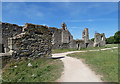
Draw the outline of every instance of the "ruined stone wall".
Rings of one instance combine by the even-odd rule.
[[[72,48],[70,43],[73,41],[73,37],[68,30],[62,29],[64,28],[58,29],[54,27],[49,27],[49,29],[52,33],[52,43],[53,47],[51,48],[55,49],[68,48]]]
[[[51,56],[52,43],[51,42],[52,38],[52,34],[48,29],[47,27],[41,25],[27,24],[24,26],[26,27],[24,33],[22,33],[17,35],[12,38],[12,46],[14,53],[13,51],[13,56],[16,57],[40,57]]]
[[[62,43],[70,43],[71,40],[73,40],[73,38],[69,31],[65,30],[62,30]]]
[[[105,44],[105,35],[103,34],[95,34],[95,38],[94,42],[90,40],[89,39],[89,35],[88,28],[85,28],[82,34],[82,40],[74,40],[73,37],[67,28],[67,26],[64,22],[62,25],[60,29],[53,27],[49,27],[41,25],[29,24],[24,25],[26,26],[19,26],[15,24],[3,23],[1,23],[1,28],[3,32],[2,33],[2,37],[3,39],[1,44],[0,45],[1,48],[5,48],[5,51],[6,52],[13,52],[14,50],[14,56],[35,56],[50,55],[51,53],[51,48],[53,49],[70,48],[78,49],[91,47],[96,46],[104,46]],[[4,51],[0,51],[3,52],[4,52]]]
[[[61,36],[62,30],[58,29],[54,27],[49,27],[49,29],[52,33],[52,46],[53,44],[52,48],[54,49],[58,49],[61,48],[62,45],[61,40]]]
[[[95,34],[94,38],[95,36],[94,43],[94,47],[98,47],[103,46],[106,44],[106,40],[105,35],[104,33],[100,34],[101,33],[95,33]]]
[[[76,49],[80,50],[81,49],[86,48],[86,45],[84,41],[82,40],[76,40]]]
[[[94,43],[94,41],[90,40],[88,40],[88,44],[89,43],[87,47],[93,47]]]
[[[1,29],[2,29],[2,45],[1,43],[2,46],[0,47],[4,47],[5,51],[4,49],[4,52],[9,52],[10,49],[8,47],[8,38],[12,37],[18,34],[22,33],[22,26],[19,26],[15,24],[3,23],[0,24],[0,25],[2,28],[0,28]]]

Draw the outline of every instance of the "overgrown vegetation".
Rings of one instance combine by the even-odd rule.
[[[100,51],[95,51],[89,52],[91,51],[80,53],[76,53],[70,54],[67,56],[75,57],[79,59],[83,59],[83,63],[84,62],[90,66],[95,72],[96,70],[96,73],[103,76],[102,79],[103,81],[114,82],[118,82],[118,49],[114,49],[110,50]]]
[[[3,78],[3,82],[50,82],[54,81],[60,77],[61,75],[62,70],[63,72],[63,64],[60,60],[40,58],[39,59],[35,59],[33,60],[29,59],[25,60],[26,59],[19,60],[17,61],[13,60],[8,64],[6,66],[3,70],[3,75],[2,73]]]

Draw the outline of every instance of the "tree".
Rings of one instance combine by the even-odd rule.
[[[117,31],[114,35],[114,40],[115,38],[114,43],[120,43],[120,31]]]
[[[114,39],[115,41],[114,36],[110,36],[110,37],[106,39],[106,43],[109,44],[114,44]]]
[[[93,41],[94,41],[94,38],[90,39]]]

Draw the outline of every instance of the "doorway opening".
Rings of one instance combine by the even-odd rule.
[[[5,53],[5,51],[4,44],[0,44],[0,53]]]

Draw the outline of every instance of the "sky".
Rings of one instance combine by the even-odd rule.
[[[67,27],[69,31],[70,31],[74,38],[75,39],[81,39],[82,37],[82,30],[83,32],[84,28],[88,28],[89,30],[89,37],[92,38],[94,37],[94,33],[96,32],[101,33],[105,33],[106,37],[112,36],[118,29],[118,3],[116,2],[2,2],[2,22],[6,22],[14,24],[23,25],[26,23],[30,23],[43,25],[47,25],[51,27],[54,27],[61,28],[61,23],[64,22],[67,24]]]

